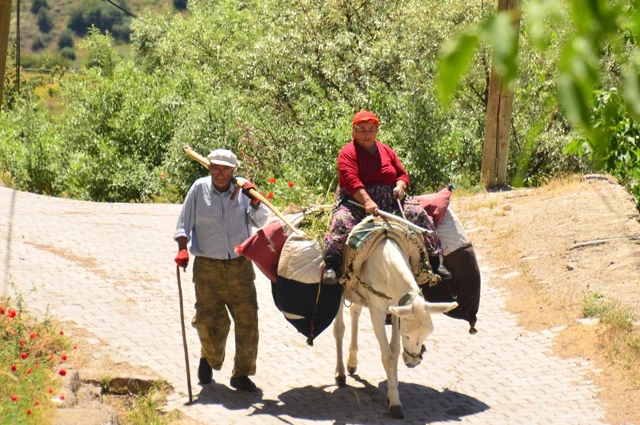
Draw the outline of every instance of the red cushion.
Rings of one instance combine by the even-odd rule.
[[[275,282],[277,277],[277,271],[278,263],[283,246],[288,236],[283,230],[280,220],[276,220],[269,223],[259,230],[244,242],[235,248],[236,253],[243,255],[253,261],[258,267],[260,271],[272,281]]]
[[[426,211],[433,219],[436,226],[438,226],[443,219],[450,202],[451,191],[447,186],[445,188],[436,193],[421,195],[415,197]]]

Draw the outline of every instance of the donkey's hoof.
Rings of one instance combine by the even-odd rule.
[[[352,366],[347,366],[347,370],[350,375],[354,375],[356,373],[357,369],[357,367],[356,366],[350,367]]]
[[[346,385],[346,376],[342,375],[344,376],[337,376],[335,379],[336,385],[340,388],[344,388]]]
[[[402,419],[404,418],[404,414],[402,411],[402,406],[389,406],[389,412],[391,413],[391,417],[394,419]]]
[[[395,406],[391,406],[389,407],[390,413],[392,418],[397,419],[403,419],[404,417],[403,411],[401,405],[397,405]]]

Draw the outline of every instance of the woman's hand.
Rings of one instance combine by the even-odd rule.
[[[393,194],[394,198],[400,201],[404,199],[407,186],[404,181],[400,180],[398,180],[394,189],[393,190]]]
[[[402,201],[405,196],[405,192],[404,187],[399,184],[393,189],[393,194],[394,198],[400,200],[398,201]]]
[[[357,201],[362,204],[364,208],[367,215],[378,215],[378,206],[370,197],[364,188],[360,188],[355,192],[354,196]]]
[[[364,203],[364,205],[365,211],[367,215],[378,215],[378,205],[371,199],[367,199]]]

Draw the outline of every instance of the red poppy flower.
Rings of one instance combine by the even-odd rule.
[[[61,357],[62,361],[66,361],[67,360],[67,356],[63,354]]]
[[[39,368],[39,364],[37,363],[35,363],[34,366],[35,369],[38,369]]]
[[[16,370],[17,372],[17,368],[16,365],[12,365],[11,368],[11,370],[15,372]]]
[[[35,406],[40,406],[40,402],[38,401],[36,401],[35,404]]]
[[[30,337],[31,339],[35,339],[37,338],[37,334],[36,332],[32,332],[31,334],[30,332]]]
[[[26,359],[28,355],[26,352],[22,352],[21,354],[20,352],[20,356],[22,359]]]
[[[27,412],[28,415],[31,415],[32,414],[32,410],[30,409],[28,409]]]
[[[274,196],[273,192],[270,192],[268,193],[266,198],[268,199],[272,199]]]
[[[268,181],[269,184],[273,184],[276,183],[276,178],[269,178]]]
[[[25,340],[21,340],[19,344],[24,347],[26,344]]]
[[[289,188],[292,188],[294,186],[294,182],[293,181],[289,181],[288,184]]]
[[[29,367],[26,371],[27,374],[31,374],[32,373],[32,369],[30,368]]]
[[[50,355],[49,358],[50,361],[54,360],[54,356],[52,355]]]
[[[51,395],[53,393],[53,389],[50,388],[48,391]]]
[[[74,345],[73,348],[74,350],[77,349],[77,345]]]
[[[11,400],[15,402],[16,401],[18,400],[18,396],[16,394],[12,394],[11,396]]]
[[[10,318],[14,318],[16,316],[17,312],[15,310],[11,309],[7,312],[7,316]]]
[[[65,369],[61,369],[60,368],[59,373],[61,376],[66,376],[67,373]]]
[[[64,335],[64,331],[62,329],[60,332],[60,335]]]
[[[6,311],[4,307],[2,306],[0,306],[0,315],[4,315]]]
[[[161,179],[165,179],[165,173],[161,173],[160,176]]]
[[[65,400],[65,396],[64,395],[60,395],[59,399],[60,397],[60,400]]]

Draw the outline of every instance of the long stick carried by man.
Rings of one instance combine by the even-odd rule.
[[[298,229],[288,220],[282,215],[278,209],[274,206],[261,194],[257,191],[253,189],[249,189],[250,194],[261,202],[274,213],[277,217],[281,219],[285,225],[289,227],[292,231],[299,235],[304,235],[304,232]],[[196,152],[188,145],[185,145],[183,149],[186,155],[193,159],[208,169],[209,165],[209,160]]]

